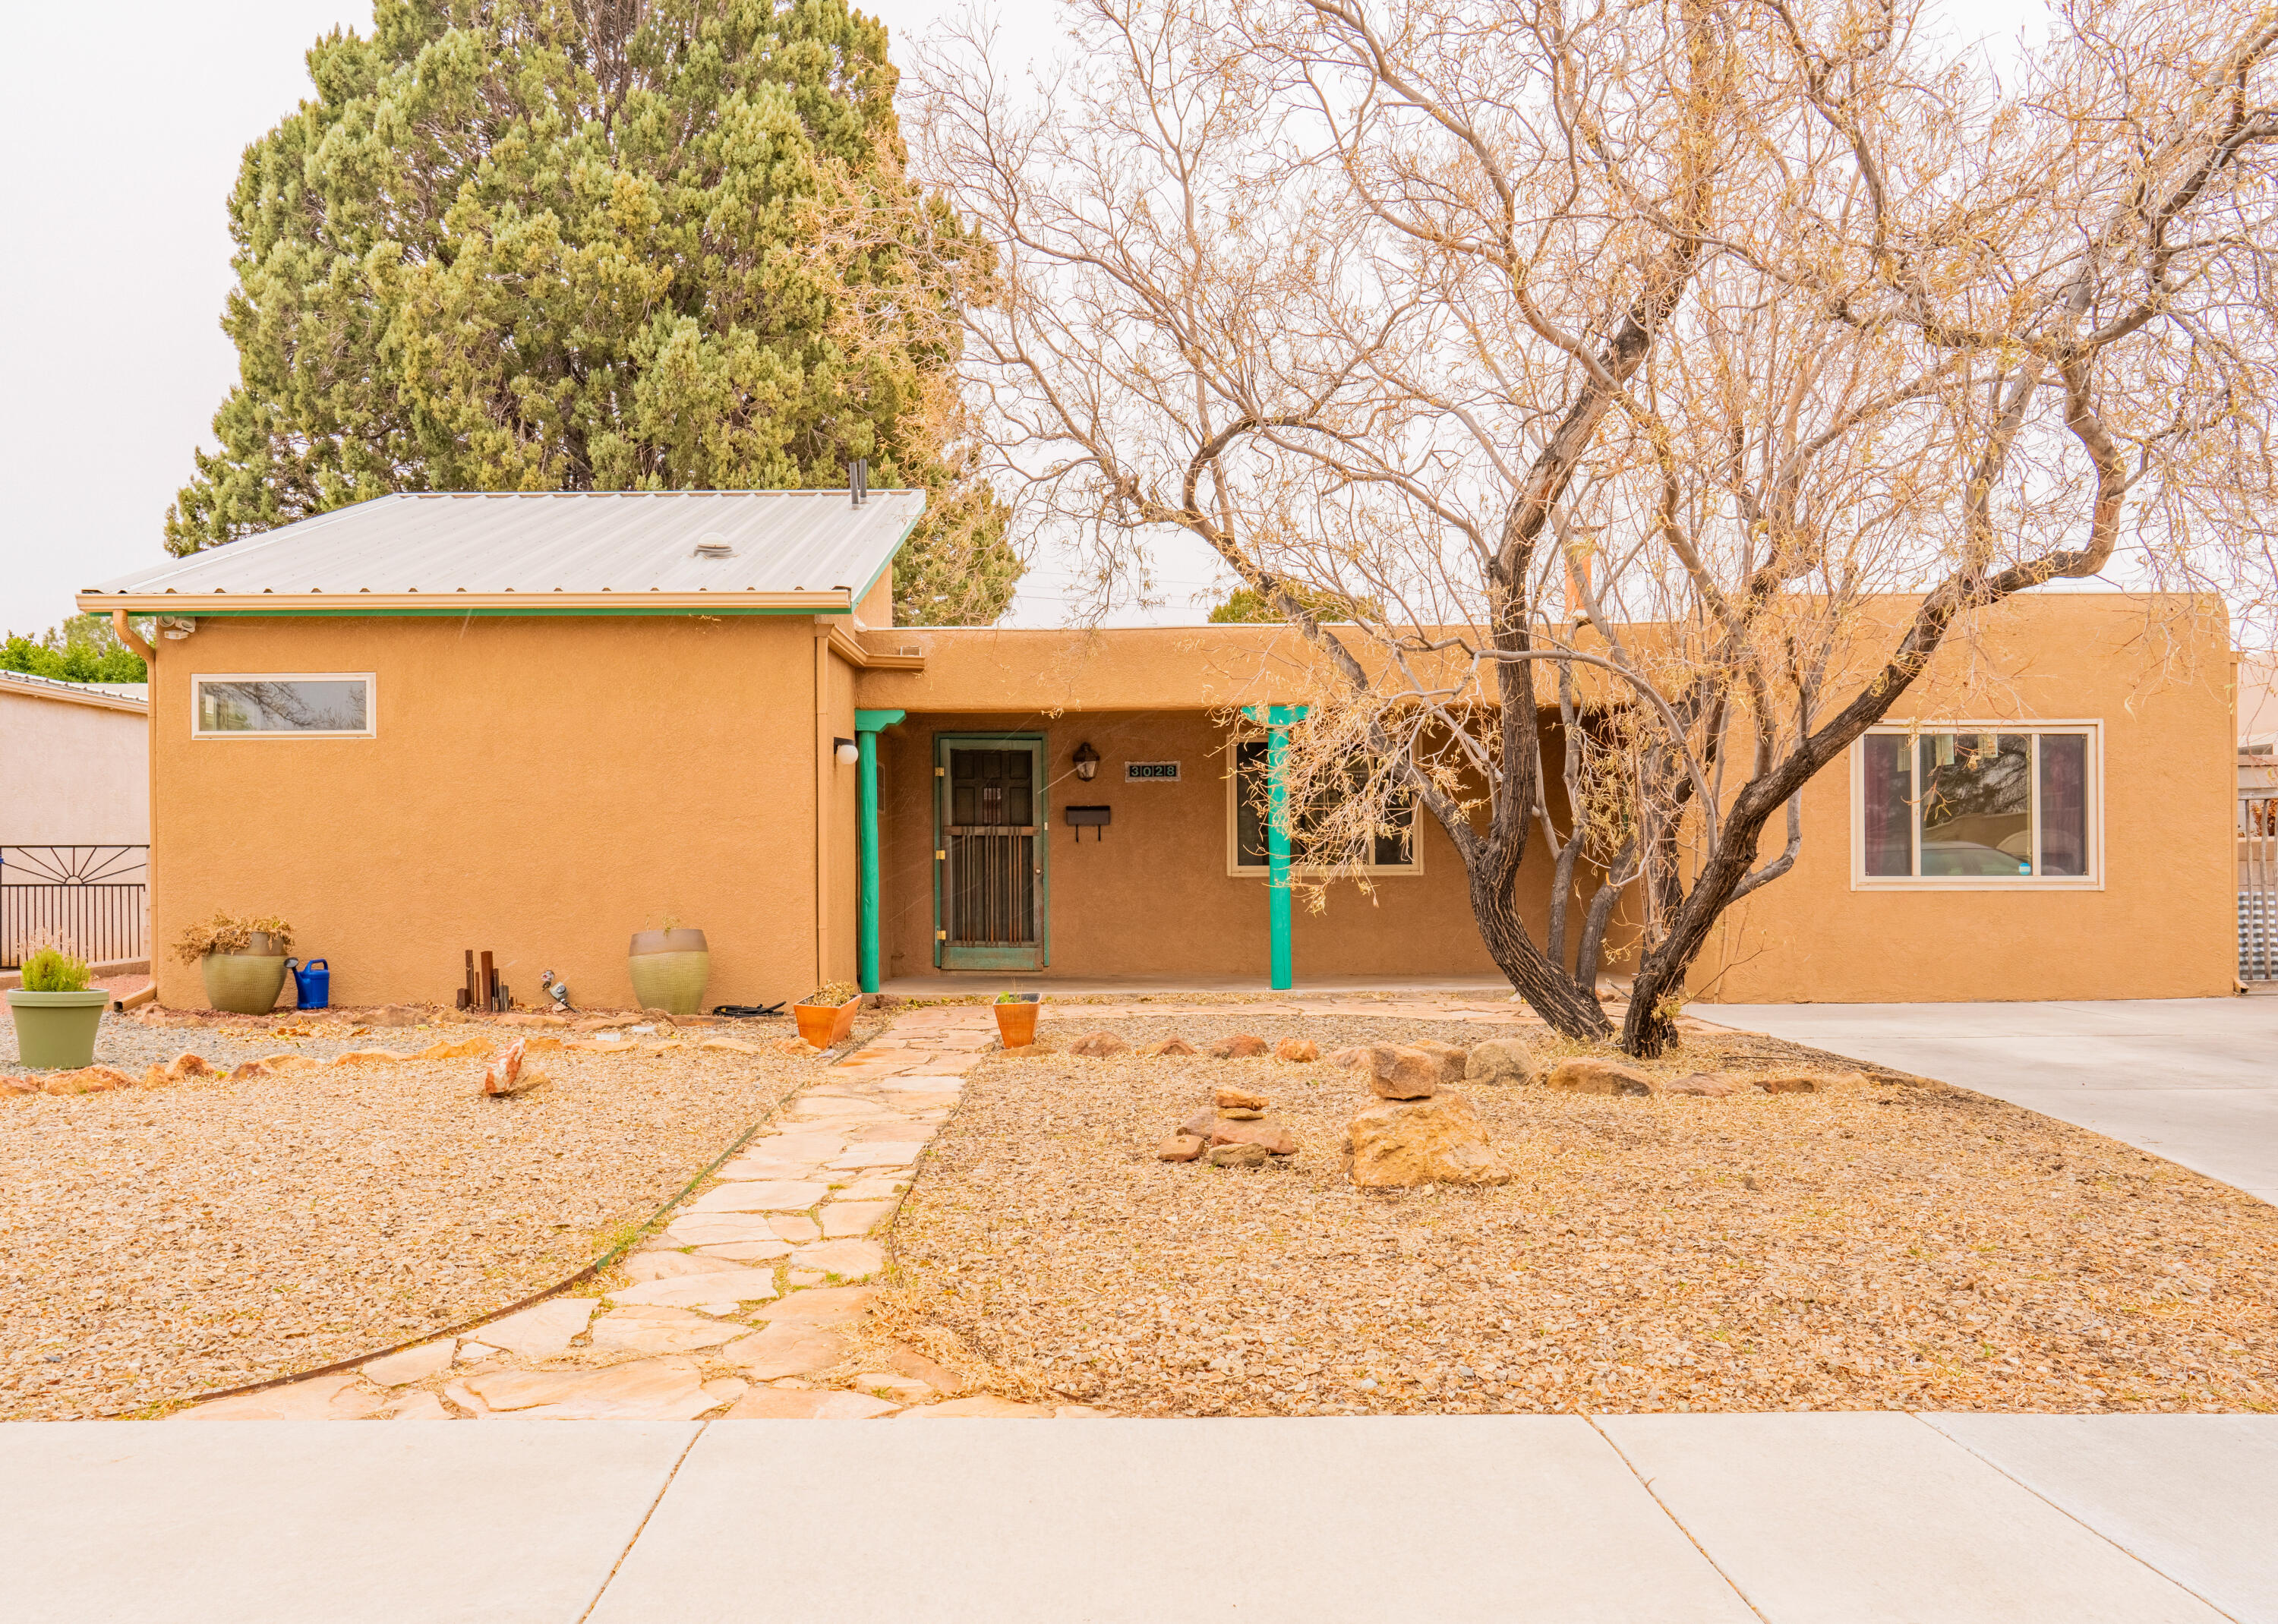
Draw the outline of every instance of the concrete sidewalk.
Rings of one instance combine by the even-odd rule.
[[[2278,1205],[2278,997],[2228,999],[1944,1004],[1695,1005],[1687,1011],[1708,1023],[1768,1034],[1966,1087],[2133,1144]]]
[[[1176,1624],[1222,1619],[1250,1624],[1821,1621],[1830,1624],[2146,1624],[2278,1620],[2278,1417],[1784,1414],[1395,1418],[840,1424],[799,1422],[20,1423],[0,1427],[0,1612],[13,1624],[133,1619],[139,1624]]]

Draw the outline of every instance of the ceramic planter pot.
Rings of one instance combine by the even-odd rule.
[[[817,1049],[830,1048],[850,1035],[863,999],[859,995],[840,1005],[794,1003],[792,1010],[801,1039]]]
[[[199,962],[209,1004],[218,1011],[263,1016],[272,1011],[285,980],[287,958],[271,936],[256,932],[246,950],[235,953],[209,953]]]
[[[1033,1045],[1040,1010],[1040,995],[1025,995],[1012,1002],[998,1003],[993,1006],[1002,1044],[1006,1048]]]
[[[706,934],[699,929],[676,929],[636,933],[631,938],[627,968],[641,1009],[659,1009],[676,1015],[699,1013],[708,980],[710,961]]]
[[[111,994],[103,988],[80,991],[48,992],[8,989],[6,998],[16,1031],[21,1064],[34,1069],[79,1069],[91,1064],[101,1017],[111,1003]]]

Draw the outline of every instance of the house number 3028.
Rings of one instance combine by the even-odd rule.
[[[1181,776],[1180,763],[1176,761],[1164,761],[1148,762],[1133,761],[1126,763],[1126,782],[1178,782]]]

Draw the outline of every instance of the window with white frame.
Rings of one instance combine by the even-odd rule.
[[[1234,744],[1234,771],[1229,776],[1230,804],[1228,872],[1235,875],[1265,874],[1270,868],[1266,827],[1268,741],[1240,738]],[[1412,799],[1402,795],[1387,810],[1387,822],[1334,869],[1341,873],[1410,875],[1422,873],[1422,863],[1416,839],[1416,806]],[[1328,789],[1317,792],[1309,809],[1300,812],[1294,826],[1301,844],[1303,832],[1337,803],[1338,791]],[[1365,766],[1355,763],[1350,773],[1356,787],[1365,778]]]
[[[2009,723],[1877,729],[1854,747],[1856,880],[1862,884],[2030,885],[2041,883],[2093,884],[2098,880],[2099,730],[2094,723]]]
[[[196,675],[192,679],[195,737],[370,737],[375,734],[374,675],[368,674],[287,674]]]

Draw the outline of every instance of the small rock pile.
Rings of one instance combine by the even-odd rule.
[[[1516,1173],[1506,1157],[1492,1144],[1472,1106],[1462,1094],[1440,1092],[1443,1086],[1465,1078],[1470,1064],[1470,1053],[1452,1044],[1425,1041],[1404,1046],[1380,1045],[1343,1052],[1380,1102],[1361,1111],[1347,1126],[1342,1148],[1344,1171],[1362,1188],[1392,1188],[1442,1184],[1465,1186],[1507,1183]]]
[[[1296,1154],[1298,1140],[1286,1125],[1266,1117],[1272,1102],[1265,1095],[1234,1086],[1219,1086],[1213,1092],[1213,1104],[1181,1125],[1158,1149],[1158,1157],[1165,1162],[1187,1163],[1205,1158],[1214,1166],[1255,1168]]]

